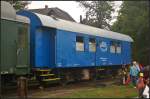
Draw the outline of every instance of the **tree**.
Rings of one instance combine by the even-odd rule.
[[[132,49],[133,55],[133,59],[145,64],[150,64],[149,62],[150,60],[150,56],[148,56],[150,52],[149,53],[150,47],[149,43],[150,41],[150,34],[149,17],[149,5],[148,1],[124,1],[122,4],[121,8],[119,12],[119,15],[116,22],[115,22],[111,28],[111,30],[122,33],[129,35],[134,39],[133,46],[133,51]]]
[[[100,28],[108,29],[110,28],[110,24],[109,23],[112,18],[111,15],[111,13],[115,10],[112,8],[113,4],[113,3],[109,1],[90,1],[92,2],[86,1],[78,1],[81,7],[83,7],[87,10],[86,13],[86,18],[82,20],[82,22],[81,23],[93,26]]]
[[[32,3],[28,1],[21,1],[11,0],[6,1],[13,5],[13,7],[17,10],[22,9],[26,9],[28,4]]]

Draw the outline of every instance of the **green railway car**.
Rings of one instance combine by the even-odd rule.
[[[18,75],[24,75],[29,74],[30,70],[29,59],[30,61],[29,44],[29,19],[25,17],[17,15],[16,16],[16,12],[14,9],[9,3],[2,1],[1,2],[1,24],[0,41],[0,70],[1,76]]]

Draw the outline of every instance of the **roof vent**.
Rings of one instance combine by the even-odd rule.
[[[48,5],[45,5],[45,9],[48,9]]]
[[[55,20],[59,20],[53,15],[50,16]]]

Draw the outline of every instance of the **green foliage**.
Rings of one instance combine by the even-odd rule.
[[[122,33],[129,35],[134,39],[133,46],[133,59],[143,63],[146,64],[148,64],[149,60],[149,53],[150,53],[148,49],[150,49],[150,45],[149,44],[150,40],[150,36],[149,19],[149,2],[147,1],[123,1],[121,8],[119,12],[119,15],[116,22],[115,22],[111,28],[112,31],[114,31]]]
[[[5,0],[8,2],[13,5],[13,6],[16,10],[25,9],[26,7],[30,2],[26,1],[22,1],[10,0]]]
[[[92,2],[86,1],[79,1],[80,6],[85,8],[87,10],[86,13],[86,17],[87,18],[83,19],[82,23],[85,24],[101,28],[105,28],[108,29],[110,28],[110,24],[109,23],[111,19],[112,19],[111,14],[114,10],[112,7],[113,3],[109,1],[90,1]]]

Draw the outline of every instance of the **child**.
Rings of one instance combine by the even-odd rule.
[[[127,68],[125,66],[123,69],[123,84],[126,84],[127,76]]]
[[[138,79],[137,83],[137,87],[139,95],[139,98],[142,98],[143,95],[142,94],[145,86],[144,82],[143,73],[140,73],[139,77],[140,76]]]
[[[127,85],[131,82],[130,75],[131,74],[128,74],[127,79],[125,83],[125,85]]]

